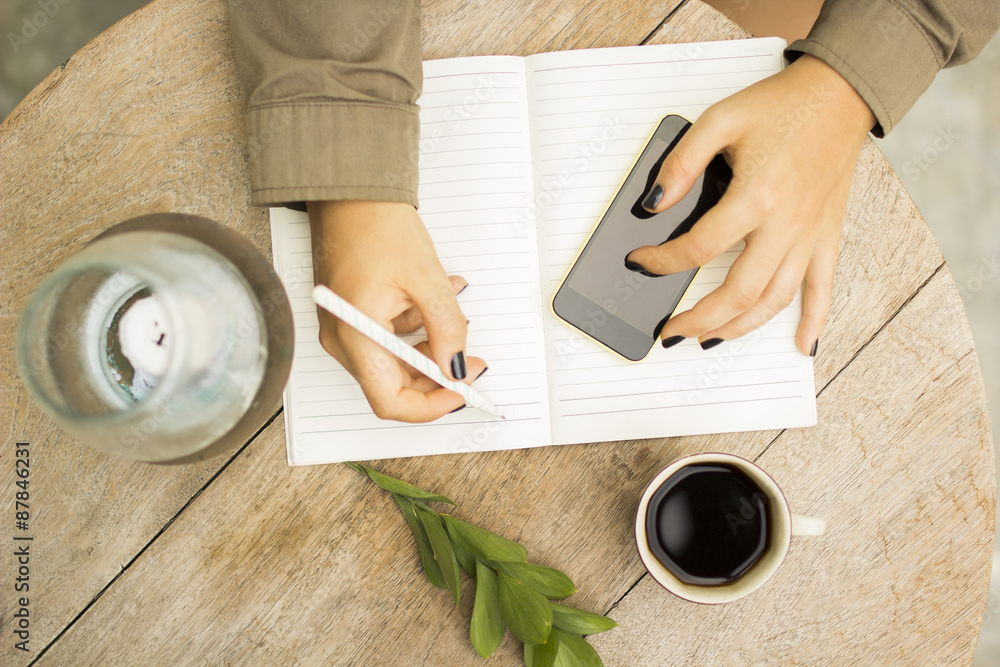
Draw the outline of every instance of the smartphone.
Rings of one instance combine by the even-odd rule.
[[[722,155],[716,156],[685,198],[662,213],[653,214],[642,208],[641,203],[653,184],[665,158],[692,124],[679,115],[668,115],[660,122],[553,297],[552,309],[559,318],[629,361],[639,361],[647,356],[668,318],[672,315],[697,273],[697,268],[660,277],[649,277],[625,268],[625,257],[633,250],[644,245],[659,245],[690,230],[697,220],[720,200],[732,178],[732,172]]]

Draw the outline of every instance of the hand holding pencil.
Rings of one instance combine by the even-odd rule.
[[[455,296],[468,284],[462,277],[446,275],[423,223],[413,206],[394,202],[337,201],[329,202],[309,202],[315,284],[327,286],[387,330],[396,334],[411,333],[424,325],[429,338],[414,347],[432,360],[448,380],[459,380],[469,385],[487,369],[484,359],[465,355],[467,321]],[[468,404],[463,397],[427,377],[322,307],[319,311],[319,342],[358,382],[374,412],[379,418],[410,422],[429,422]]]
[[[427,377],[445,388],[460,394],[465,399],[466,404],[499,419],[505,419],[504,415],[489,401],[481,394],[466,384],[447,378],[434,362],[380,325],[325,286],[319,285],[313,289],[313,299],[321,307],[334,314],[343,321]]]

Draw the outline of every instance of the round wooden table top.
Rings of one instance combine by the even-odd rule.
[[[247,445],[222,457],[183,467],[160,467],[112,458],[73,441],[30,401],[13,364],[14,330],[31,292],[50,271],[113,223],[152,212],[177,211],[221,220],[270,254],[267,211],[250,207],[243,114],[246,102],[233,58],[225,4],[220,0],[157,0],[103,33],[45,79],[0,126],[0,221],[3,241],[2,338],[5,530],[2,663],[9,665],[44,664],[252,664],[481,665],[467,638],[473,592],[467,577],[460,607],[425,581],[409,531],[390,497],[344,465],[288,468],[280,405]],[[580,589],[567,603],[609,615],[621,626],[590,639],[608,665],[967,663],[971,658],[985,605],[993,544],[995,500],[993,444],[978,360],[958,291],[934,239],[884,157],[869,140],[858,164],[845,225],[833,309],[816,358],[819,425],[809,428],[379,461],[379,469],[460,501],[456,515],[522,542],[536,562],[564,569]],[[674,598],[646,575],[635,549],[632,528],[637,499],[654,474],[683,453],[726,451],[757,461],[776,479],[796,512],[825,518],[828,528],[821,538],[794,538],[786,562],[763,588],[735,603],[708,607]],[[747,35],[700,2],[438,0],[424,5],[425,58],[733,38]],[[28,652],[14,648],[16,545],[30,544],[30,616]],[[30,529],[15,529],[15,447],[17,440],[30,443]],[[521,664],[520,644],[509,634],[489,664]]]

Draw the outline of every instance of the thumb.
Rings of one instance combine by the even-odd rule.
[[[467,374],[465,355],[467,328],[466,319],[459,308],[454,288],[442,271],[440,281],[433,281],[426,287],[410,295],[421,315],[427,334],[432,358],[442,370],[446,376],[455,380],[463,380]]]
[[[642,202],[642,207],[655,214],[664,211],[678,202],[687,194],[715,156],[729,144],[728,132],[709,109],[690,127],[664,159],[659,174]]]

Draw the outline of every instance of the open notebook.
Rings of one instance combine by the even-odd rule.
[[[658,345],[644,362],[627,363],[556,319],[549,304],[560,280],[660,118],[674,112],[694,120],[708,105],[783,68],[783,41],[774,38],[695,44],[645,46],[548,53],[526,57],[494,56],[426,61],[421,105],[420,210],[447,273],[463,275],[470,284],[458,300],[469,321],[468,354],[485,358],[490,370],[474,385],[508,415],[499,423],[470,408],[419,427],[375,418],[357,384],[317,343],[317,315],[311,299],[310,234],[306,214],[276,207],[271,213],[274,262],[292,300],[296,332],[294,363],[284,399],[289,464],[294,465],[814,425],[816,416],[812,360],[795,350],[794,337],[801,310],[800,298],[763,329],[705,352],[692,339],[666,351]],[[679,309],[687,309],[721,282],[740,249],[735,248],[703,268]]]

